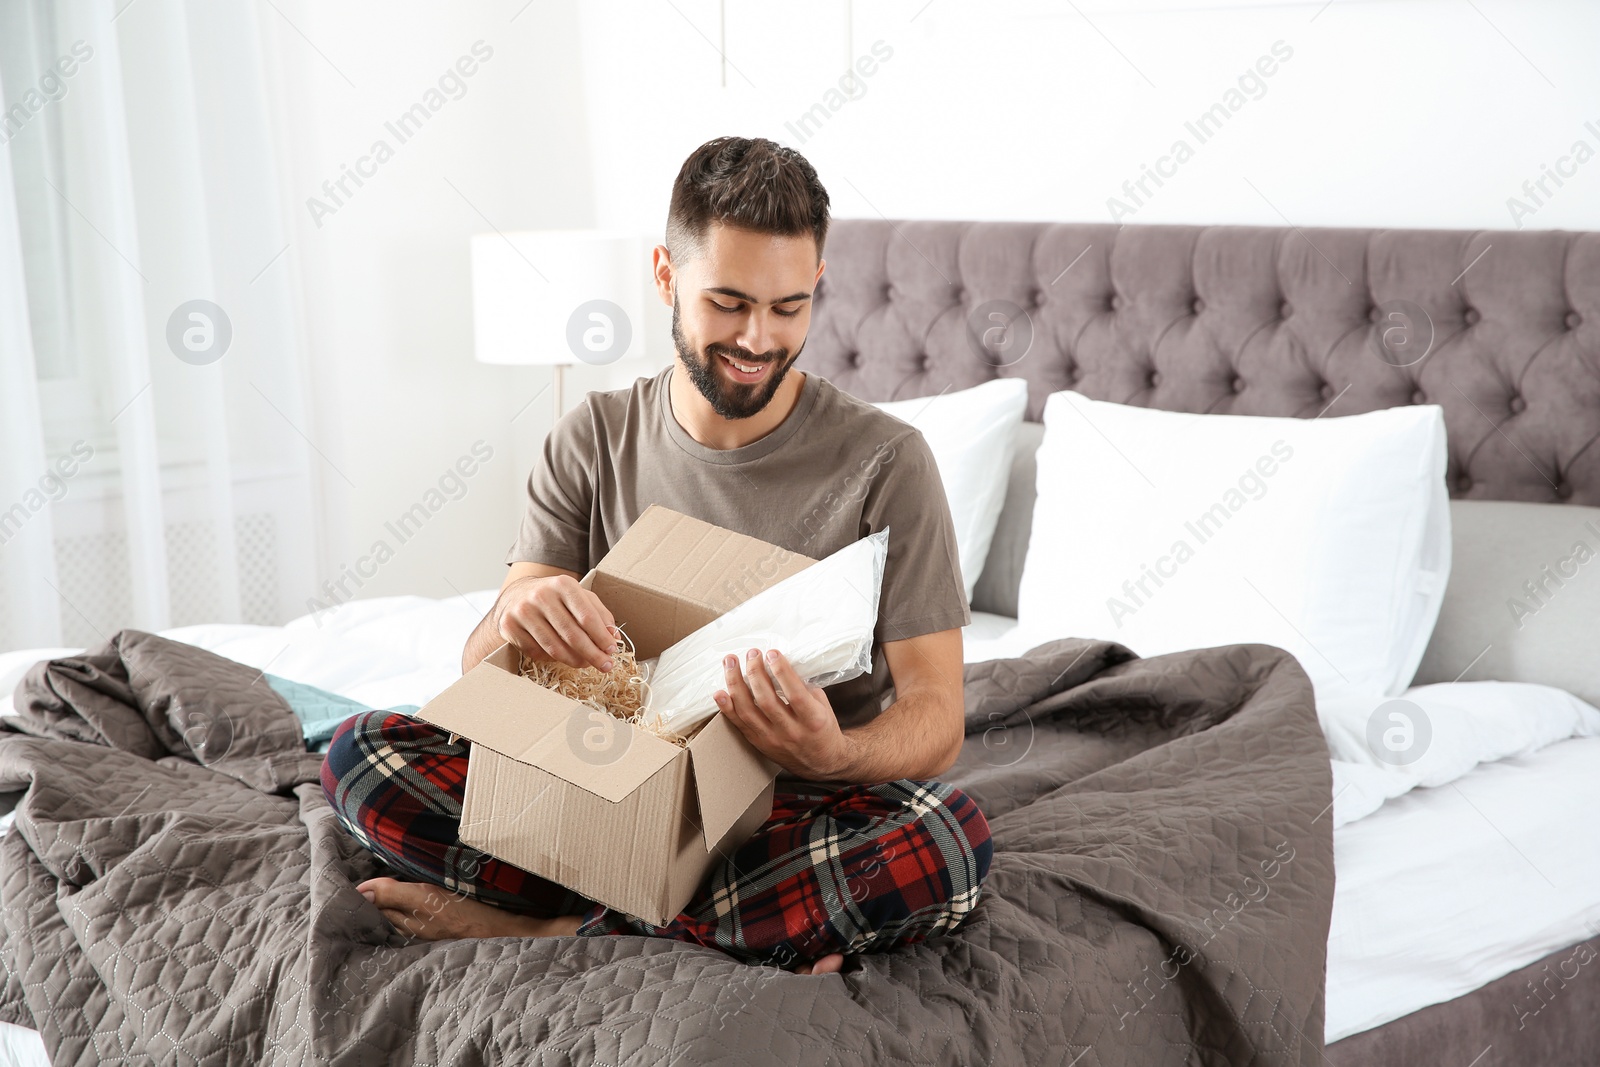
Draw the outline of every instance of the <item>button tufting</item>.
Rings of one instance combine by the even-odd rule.
[[[1416,389],[1411,395],[1410,400],[1412,404],[1423,404],[1427,402],[1426,394],[1420,389]]]
[[[1379,322],[1381,317],[1381,310],[1376,306],[1369,307],[1368,317],[1370,322],[1375,323]]]
[[[1286,301],[1280,305],[1279,314],[1281,319],[1289,319],[1292,315],[1293,309],[1291,304]]]
[[[1318,391],[1322,400],[1331,400],[1336,395],[1336,391],[1331,383],[1323,383]]]
[[[1042,306],[1046,300],[1046,295],[1043,290],[1035,289],[1032,294],[1032,305],[1036,308]]]
[[[1481,320],[1481,316],[1477,309],[1473,308],[1467,308],[1464,313],[1463,317],[1466,324],[1470,326],[1476,325]]]
[[[852,352],[845,355],[846,363],[852,368],[858,368],[861,363],[861,356],[859,352]]]
[[[919,369],[925,372],[929,370],[932,364],[932,359],[930,355],[926,353],[921,353],[918,359],[918,363]]]
[[[1473,484],[1472,480],[1469,475],[1463,474],[1457,478],[1456,487],[1459,492],[1467,492],[1472,488]]]
[[[1560,500],[1566,500],[1572,497],[1574,490],[1570,482],[1564,479],[1556,486],[1556,494]]]
[[[1204,311],[1206,306],[1203,299],[1197,297],[1193,300],[1192,307],[1193,314],[1198,314]]]
[[[1521,395],[1515,395],[1510,398],[1509,407],[1512,412],[1519,414],[1526,410],[1526,400]]]
[[[1114,294],[1109,297],[1109,306],[1111,310],[1119,310],[1123,305],[1123,301],[1120,295]]]
[[[1240,377],[1235,376],[1230,383],[1231,390],[1235,394],[1241,393],[1245,386],[1244,380]]]
[[[1582,317],[1577,311],[1571,311],[1565,317],[1565,324],[1568,329],[1576,329],[1582,322]]]
[[[895,290],[893,285],[886,283],[883,288],[883,298],[886,300],[891,300],[895,298]]]
[[[1162,380],[1161,374],[1156,371],[1151,371],[1147,377],[1147,382],[1149,386],[1153,388],[1159,386]]]

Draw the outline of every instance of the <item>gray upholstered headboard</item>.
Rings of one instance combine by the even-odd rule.
[[[1443,405],[1449,439],[1449,485],[1455,498],[1600,504],[1600,233],[1143,226],[842,219],[832,223],[804,365],[866,400],[902,399],[969,387],[997,376],[1020,376],[1030,383],[1029,419],[1038,419],[1047,394],[1068,387],[1096,399],[1178,411],[1288,416],[1343,415],[1420,402]],[[997,350],[981,343],[997,312],[1033,336],[1025,354],[1017,331]]]

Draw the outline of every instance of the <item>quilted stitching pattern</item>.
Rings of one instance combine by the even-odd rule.
[[[0,735],[0,784],[32,786],[0,848],[1,1014],[40,1028],[54,1062],[330,1063],[1312,1064],[1321,1056],[1323,956],[1332,892],[1329,767],[1304,674],[1287,654],[1262,646],[1234,646],[1145,660],[1109,643],[1058,641],[1017,660],[968,667],[968,748],[954,776],[989,812],[997,853],[983,902],[960,931],[890,953],[863,957],[850,975],[820,979],[738,964],[698,946],[630,936],[408,944],[351,887],[374,871],[370,856],[339,830],[302,749],[292,713],[247,668],[191,647],[126,630],[100,651],[33,671],[17,692],[30,735]],[[134,719],[181,748],[184,734],[159,730],[172,707],[230,715],[247,756],[213,750],[210,769],[173,754],[154,759],[60,736],[74,707],[120,736],[138,737]],[[109,678],[125,660],[127,687],[80,685],[88,658]],[[1026,752],[995,744],[996,730],[1028,735]],[[1168,964],[1178,944],[1193,949],[1193,960]]]
[[[1449,482],[1453,497],[1600,504],[1600,233],[1258,228],[849,220],[831,226],[805,364],[850,393],[874,401],[927,396],[1001,377],[1023,377],[1030,385],[1028,418],[1039,420],[1048,393],[1070,388],[1095,399],[1183,412],[1312,417],[1326,409],[1334,417],[1421,402],[1442,405],[1449,439]],[[1432,341],[1416,360],[1383,355],[1378,340],[1402,300],[1425,311]],[[978,341],[994,324],[991,301],[1000,301],[1032,344],[997,358]]]

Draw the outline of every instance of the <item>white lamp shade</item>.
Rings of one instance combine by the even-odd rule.
[[[472,238],[472,270],[476,360],[492,364],[525,365],[607,364],[643,355],[643,294],[647,272],[640,235],[592,230],[568,230],[478,234]]]

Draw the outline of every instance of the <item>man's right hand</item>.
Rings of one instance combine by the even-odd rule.
[[[613,616],[597,596],[579,584],[579,575],[574,571],[532,562],[511,562],[496,601],[466,641],[462,657],[462,671],[466,674],[503,643],[511,644],[530,660],[561,662],[574,667],[592,666],[603,669],[612,656],[617,640]]]
[[[571,575],[522,577],[505,585],[494,610],[496,627],[502,640],[511,643],[531,659],[558,662],[574,667],[593,667],[609,672],[617,640],[614,617],[596,594],[580,585]]]

